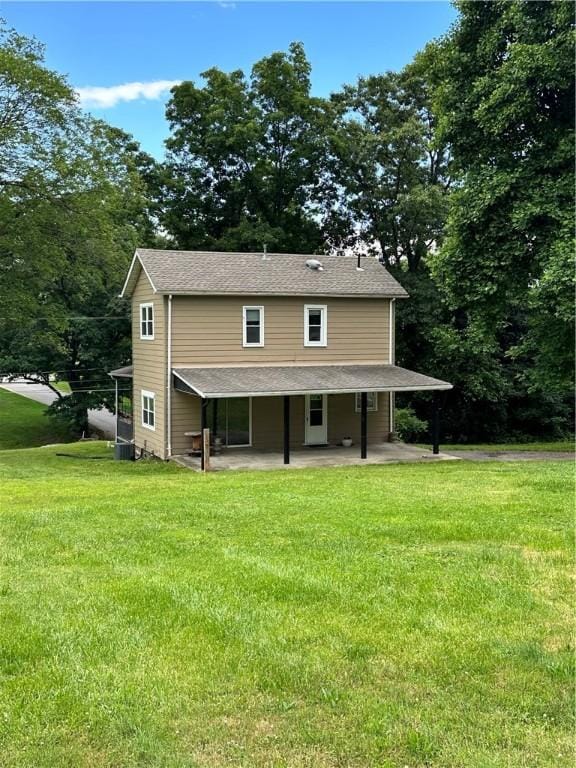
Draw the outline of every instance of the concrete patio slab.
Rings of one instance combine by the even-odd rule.
[[[269,470],[323,467],[329,467],[414,462],[458,460],[458,457],[441,453],[435,456],[431,451],[414,446],[401,443],[384,443],[377,445],[369,445],[367,459],[361,459],[359,455],[360,449],[358,445],[347,448],[340,446],[310,447],[291,451],[289,465],[284,465],[282,452],[269,452],[259,451],[249,448],[224,448],[221,454],[210,457],[210,471],[235,470]],[[173,461],[192,470],[200,471],[200,456],[181,455],[173,457]]]

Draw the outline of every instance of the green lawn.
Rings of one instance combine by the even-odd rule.
[[[200,475],[167,464],[114,462],[102,443],[0,453],[1,566],[0,579],[0,764],[5,768],[111,767],[365,768],[443,766],[572,766],[572,538],[572,462],[464,462]]]
[[[476,451],[499,452],[505,451],[534,452],[575,452],[575,445],[574,441],[568,440],[562,441],[523,443],[474,444],[441,444],[439,449],[443,452],[458,451]],[[430,444],[419,443],[420,446],[430,449]]]
[[[65,426],[57,423],[46,416],[46,406],[21,395],[0,388],[0,450],[47,445],[48,444],[74,440]]]
[[[66,394],[70,394],[71,390],[69,383],[65,381],[56,381],[58,382],[54,382],[54,386],[60,391]]]

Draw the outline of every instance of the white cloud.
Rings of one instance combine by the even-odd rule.
[[[225,2],[221,0],[217,3],[221,8],[228,9],[235,9],[236,7],[236,2]]]
[[[165,94],[173,87],[180,84],[180,80],[159,80],[150,82],[135,82],[112,86],[92,86],[80,87],[75,89],[82,106],[96,108],[107,108],[116,106],[119,102],[128,102],[140,99],[151,100],[156,100]]]

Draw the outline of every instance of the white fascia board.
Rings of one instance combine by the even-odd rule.
[[[222,393],[214,392],[202,393],[196,388],[191,386],[189,382],[184,380],[182,377],[178,377],[191,388],[198,392],[203,397],[213,399],[248,397],[261,397],[292,396],[316,394],[323,394],[327,395],[336,394],[354,394],[360,391],[387,392],[422,391],[451,390],[454,386],[450,384],[442,385],[417,386],[399,387],[378,387],[370,386],[364,390],[354,389],[317,390],[313,389],[307,390],[276,391],[262,392],[228,392]]]
[[[207,397],[204,393],[196,387],[191,385],[187,380],[180,375],[172,368],[172,374],[181,381],[188,387],[196,392],[199,397],[203,398]]]
[[[182,291],[167,289],[159,291],[155,289],[155,291],[164,295],[172,294],[174,296],[211,296],[224,297],[228,296],[237,297],[279,297],[314,298],[323,299],[327,298],[376,299],[404,299],[409,296],[394,296],[387,294],[370,294],[337,292],[321,293],[274,291],[218,291],[214,290],[206,291]]]
[[[126,298],[126,293],[137,261],[144,272],[151,286],[154,293],[158,292],[139,254],[138,250],[136,250],[133,257],[121,292],[119,295],[120,298]]]

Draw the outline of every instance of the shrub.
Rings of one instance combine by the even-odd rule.
[[[428,422],[417,417],[413,409],[409,407],[396,409],[395,414],[395,430],[401,440],[407,442],[415,442],[428,432]]]

